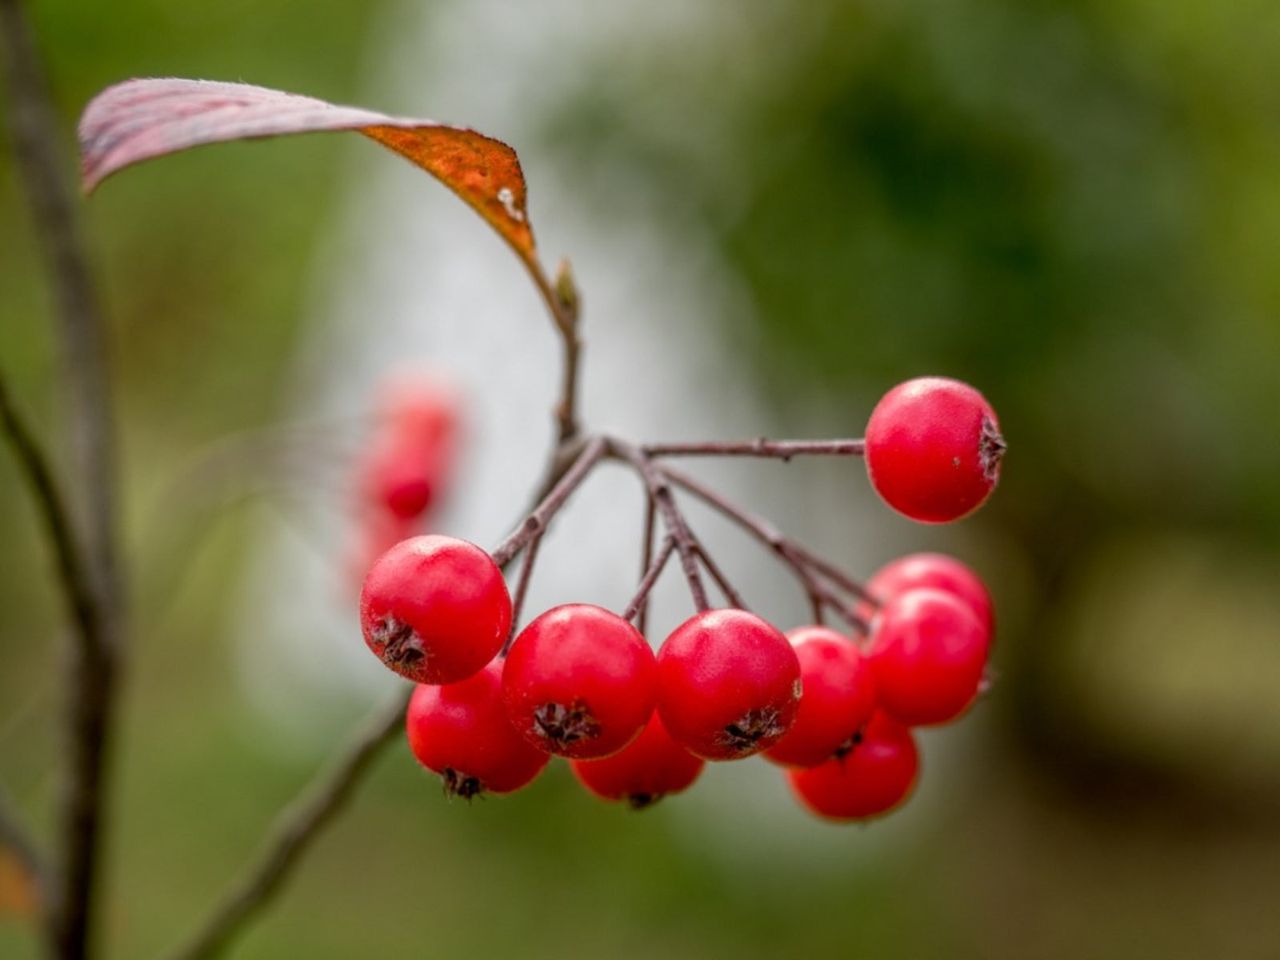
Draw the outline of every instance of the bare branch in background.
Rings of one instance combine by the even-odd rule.
[[[56,305],[57,325],[69,395],[75,495],[58,516],[67,529],[61,543],[55,542],[65,587],[73,587],[77,640],[70,661],[65,718],[69,732],[68,767],[59,816],[60,862],[49,899],[50,931],[56,956],[71,960],[88,956],[95,921],[105,786],[120,635],[121,589],[117,564],[115,465],[104,322],[64,169],[57,119],[46,81],[20,0],[0,0],[0,37],[13,142],[24,189],[47,261]],[[75,544],[83,544],[83,561],[70,565],[75,574],[67,581],[68,556],[82,557]]]
[[[398,693],[388,704],[376,711],[356,734],[332,768],[319,774],[308,786],[277,818],[275,827],[263,850],[246,869],[198,932],[185,944],[168,955],[167,960],[203,960],[219,955],[252,917],[267,904],[311,845],[347,802],[380,751],[402,727],[411,687]]]

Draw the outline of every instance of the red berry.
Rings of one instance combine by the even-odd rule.
[[[441,686],[421,685],[414,689],[406,715],[406,731],[412,752],[422,765],[442,776],[447,793],[469,798],[483,792],[508,793],[527,785],[546,766],[550,756],[526,743],[511,727],[501,700],[501,661],[495,660],[481,671],[460,682]]]
[[[399,518],[410,519],[421,517],[431,506],[435,498],[437,482],[443,471],[440,452],[414,438],[392,433],[376,437],[362,462],[362,486],[367,500]]]
[[[921,377],[899,384],[884,395],[872,412],[866,431],[866,464],[873,487],[890,506],[914,520],[932,523],[948,522],[968,515],[985,501],[997,483],[1005,446],[994,410],[977,390],[959,381],[940,377]]]
[[[571,768],[578,780],[591,792],[604,799],[613,801],[626,799],[635,810],[647,807],[667,795],[681,792],[691,786],[701,772],[704,763],[671,738],[663,726],[659,714],[655,711],[640,736],[617,754],[601,759],[572,761]]]
[[[473,544],[447,536],[425,535],[401,541],[380,557],[368,572],[361,595],[360,610],[364,637],[371,650],[392,670],[416,682],[433,684],[454,683],[476,673],[496,655],[510,631],[512,609],[502,574],[487,553]]]
[[[394,379],[383,388],[379,404],[374,436],[360,466],[361,485],[366,501],[399,517],[409,519],[420,517],[431,507],[447,484],[455,453],[457,426],[457,402],[452,391],[429,379],[415,377]]]
[[[791,729],[765,755],[766,759],[782,764],[806,767],[817,765],[851,749],[859,732],[871,717],[876,705],[874,680],[870,664],[850,638],[824,626],[809,626],[790,631],[787,636],[798,656],[803,692]]]
[[[637,737],[653,712],[656,694],[656,672],[654,655],[642,636],[629,622],[603,608],[583,603],[558,606],[540,615],[521,631],[509,650],[503,676],[503,694],[510,722],[529,742],[549,752],[573,758],[598,758],[617,752]]]
[[[881,607],[868,650],[875,678],[878,704],[884,711],[905,724],[922,725],[943,723],[958,717],[976,697],[983,675],[989,649],[989,635],[968,604],[951,593],[928,587],[905,591]]]
[[[800,667],[796,654],[783,634],[761,618],[737,608],[699,612],[671,633],[658,654],[659,680],[658,710],[670,735],[696,755],[712,760],[738,759],[764,750],[776,743],[791,726],[801,694]]]
[[[787,771],[788,780],[797,798],[811,811],[823,817],[839,820],[861,820],[889,812],[905,801],[916,782],[919,765],[918,751],[911,733],[907,728],[881,713],[876,713],[866,727],[860,742],[848,754],[814,767]]]
[[[951,593],[969,604],[990,635],[994,633],[994,614],[992,601],[984,584],[975,571],[957,559],[940,553],[916,553],[899,558],[889,563],[876,572],[867,583],[867,590],[883,604],[907,590],[919,587],[931,587]],[[871,604],[862,604],[857,613],[870,621],[875,612]]]

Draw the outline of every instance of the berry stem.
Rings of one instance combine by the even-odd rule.
[[[667,535],[656,557],[649,564],[638,586],[636,593],[622,614],[622,619],[630,621],[634,620],[646,610],[651,591],[675,549],[676,544],[673,537]],[[638,622],[637,627],[643,635],[644,630]]]
[[[701,576],[695,547],[696,543],[684,517],[676,504],[666,477],[653,461],[636,446],[614,437],[610,437],[606,440],[609,454],[631,464],[640,475],[659,512],[680,556],[682,569],[698,612],[706,610],[709,606]]]
[[[774,440],[760,438],[750,441],[673,442],[641,445],[641,450],[645,455],[653,457],[680,456],[744,456],[779,459],[789,461],[792,457],[800,455],[861,456],[866,452],[864,439],[810,440]]]
[[[729,606],[738,609],[744,610],[748,609],[740,594],[732,585],[700,541],[697,541],[695,547],[697,554],[703,565],[716,583]]]
[[[656,533],[656,507],[652,495],[646,495],[646,501],[642,550],[641,574],[642,578],[646,576],[653,561],[653,550]],[[649,608],[648,593],[641,600],[637,615],[636,626],[642,635],[646,634]]]
[[[867,624],[827,588],[815,574],[819,574],[861,600],[874,602],[864,587],[829,562],[820,558],[785,536],[768,521],[751,513],[682,472],[663,466],[659,470],[668,480],[697,497],[736,523],[760,542],[767,546],[789,566],[813,603],[826,605],[864,633]]]
[[[540,533],[530,541],[525,552],[513,600],[511,627],[508,635],[500,651],[499,656],[505,656],[509,650],[517,634],[521,616],[538,551],[542,538]]]
[[[504,567],[526,546],[545,531],[549,522],[608,451],[610,443],[601,437],[595,437],[586,443],[577,458],[554,485],[545,497],[503,542],[492,553],[493,560],[500,567]]]

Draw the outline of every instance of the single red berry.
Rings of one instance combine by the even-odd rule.
[[[877,701],[881,709],[903,723],[917,725],[945,723],[959,716],[976,698],[989,653],[989,634],[969,605],[951,593],[926,587],[907,590],[881,607],[868,651],[875,677]]]
[[[531,743],[549,752],[573,758],[597,758],[616,753],[637,737],[653,711],[656,694],[655,656],[643,637],[628,621],[605,609],[587,604],[568,604],[551,609],[530,622],[517,637],[509,650],[503,676],[503,694],[508,716],[516,730]]]
[[[694,754],[713,761],[738,759],[768,749],[782,737],[792,724],[801,695],[800,665],[794,650],[780,631],[759,617],[738,608],[702,611],[671,632],[658,654],[659,680],[658,709],[668,733]]]
[[[917,521],[932,523],[948,522],[969,515],[985,501],[997,483],[1005,447],[994,410],[977,390],[959,381],[941,377],[922,377],[903,382],[886,393],[874,408],[866,429],[865,461],[873,487],[892,508]]]
[[[423,516],[435,502],[438,485],[443,473],[442,453],[417,438],[388,433],[376,437],[361,461],[361,483],[366,500],[398,518],[413,519]]]
[[[668,795],[681,792],[691,786],[701,772],[705,763],[671,738],[663,726],[659,714],[655,711],[639,737],[618,753],[602,759],[572,761],[571,768],[577,779],[591,792],[604,799],[613,801],[625,799],[635,810],[647,807]]]
[[[412,694],[406,716],[406,731],[412,752],[422,765],[442,776],[447,793],[468,798],[484,792],[509,793],[530,783],[548,763],[549,755],[529,745],[509,724],[501,698],[501,660],[495,660],[482,670],[461,682],[439,686],[419,685]]]
[[[454,683],[476,673],[497,654],[510,630],[512,610],[503,575],[486,552],[471,543],[446,536],[428,535],[405,539],[391,548],[374,563],[364,581],[360,605],[363,634],[367,645],[390,669],[416,682],[432,684]]]
[[[453,391],[433,379],[418,376],[395,378],[383,387],[379,401],[373,438],[361,462],[360,482],[366,501],[399,517],[409,519],[421,517],[430,509],[447,486],[452,470],[458,429],[457,401]]]
[[[868,592],[883,604],[907,590],[919,587],[931,587],[951,593],[968,603],[990,635],[994,635],[994,610],[990,596],[983,582],[974,570],[955,558],[939,553],[915,553],[895,559],[878,570],[866,584]],[[869,621],[876,611],[871,604],[861,604],[858,610],[859,615]]]
[[[822,817],[838,820],[860,820],[888,813],[906,800],[916,782],[919,766],[918,751],[910,730],[882,713],[876,713],[867,725],[860,741],[850,753],[815,767],[788,770],[787,777],[795,795],[809,810]]]
[[[764,754],[767,759],[780,764],[805,767],[814,766],[849,751],[875,709],[875,686],[870,663],[850,638],[824,626],[806,626],[788,632],[787,637],[794,648],[799,662],[803,693],[791,729]]]

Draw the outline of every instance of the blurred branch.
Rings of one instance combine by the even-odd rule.
[[[200,960],[217,956],[279,889],[292,869],[325,827],[343,807],[381,749],[401,727],[411,688],[399,693],[370,717],[332,767],[316,776],[300,796],[281,813],[262,853],[251,863],[201,928],[186,944],[169,954],[167,960]]]
[[[67,503],[52,472],[49,462],[34,433],[13,404],[2,375],[0,375],[0,426],[36,503],[54,552],[59,578],[69,615],[79,634],[86,645],[96,643],[101,627],[99,614],[84,557],[76,541]]]
[[[77,960],[88,955],[94,921],[101,846],[100,823],[105,796],[104,779],[109,748],[122,593],[116,555],[115,468],[103,316],[90,271],[72,197],[64,174],[57,119],[39,58],[20,0],[0,0],[0,49],[4,61],[8,108],[15,152],[36,229],[45,251],[52,283],[70,402],[75,484],[74,514],[64,505],[56,514],[63,534],[55,542],[78,628],[71,659],[66,718],[70,733],[68,774],[60,809],[61,868],[49,903],[54,952],[65,960]],[[83,532],[83,555],[77,550],[70,530],[74,521]],[[47,490],[42,495],[49,516]]]

